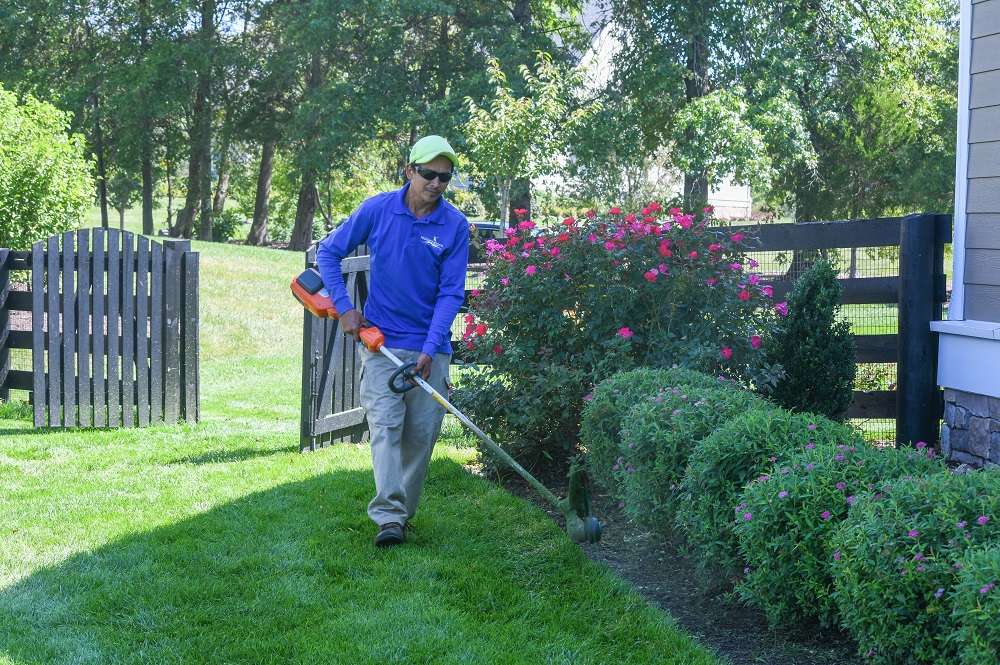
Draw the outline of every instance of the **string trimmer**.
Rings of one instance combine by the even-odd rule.
[[[579,464],[571,466],[568,495],[566,499],[559,498],[526,470],[464,414],[414,371],[416,363],[405,363],[384,346],[384,334],[376,327],[370,326],[361,328],[359,335],[362,343],[371,353],[380,353],[391,361],[397,368],[389,380],[389,390],[400,395],[415,387],[421,388],[444,408],[455,416],[479,438],[491,451],[530,484],[542,497],[563,514],[568,534],[574,542],[598,542],[601,536],[602,527],[598,519],[590,513],[588,490],[583,471]],[[309,268],[290,282],[292,293],[310,313],[320,318],[338,319],[339,315],[316,269]]]

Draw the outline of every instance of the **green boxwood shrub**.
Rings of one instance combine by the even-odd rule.
[[[856,369],[854,344],[849,322],[837,321],[841,291],[836,272],[828,262],[820,261],[798,278],[788,299],[788,316],[781,321],[773,337],[767,340],[765,348],[771,361],[780,361],[786,373],[771,392],[771,396],[778,404],[792,410],[819,413],[834,419],[843,418],[851,402]]]
[[[834,549],[831,540],[836,526],[846,518],[850,508],[866,491],[883,495],[898,478],[935,473],[944,468],[930,450],[870,448],[837,443],[832,449],[812,444],[746,487],[736,508],[736,531],[742,556],[747,566],[737,590],[746,601],[761,608],[772,626],[798,625],[804,620],[817,620],[824,625],[834,625],[836,617],[831,566]]]
[[[580,439],[584,449],[589,477],[609,491],[614,483],[611,469],[619,452],[621,423],[631,407],[638,401],[655,394],[662,388],[685,387],[716,388],[720,386],[721,380],[696,371],[680,368],[662,369],[641,368],[616,374],[597,385],[584,409],[581,421]]]
[[[955,634],[956,620],[972,618],[962,608],[969,608],[968,592],[979,580],[991,576],[987,571],[962,579],[970,560],[964,558],[969,551],[1000,541],[1000,474],[992,470],[959,475],[943,473],[896,483],[883,498],[861,501],[830,543],[837,604],[843,625],[874,663],[945,663],[957,661],[960,643]],[[993,588],[970,603],[982,600],[984,596],[997,607]],[[991,616],[993,636],[997,635],[997,614]],[[977,594],[980,588],[993,582],[993,577],[974,589]]]
[[[955,636],[962,665],[974,665],[1000,662],[1000,543],[985,548],[968,550],[963,558],[955,590],[951,597],[954,605],[953,616],[957,632]]]
[[[621,452],[612,469],[626,514],[651,528],[661,531],[669,531],[674,521],[679,487],[690,455],[699,441],[739,414],[762,406],[766,402],[757,396],[737,388],[693,388],[671,387],[636,403],[629,411],[622,423]]]
[[[863,445],[860,435],[854,428],[811,414],[798,414],[776,407],[753,409],[732,419],[699,443],[692,454],[681,486],[677,524],[703,569],[711,569],[732,577],[743,569],[739,545],[734,529],[736,524],[734,510],[746,485],[769,470],[775,462],[782,462],[789,454],[802,450],[810,443],[831,450],[836,444]]]

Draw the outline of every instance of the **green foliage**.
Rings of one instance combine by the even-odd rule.
[[[579,84],[578,74],[554,63],[550,56],[540,52],[534,71],[522,65],[520,71],[527,94],[517,98],[498,60],[492,60],[489,65],[490,80],[496,87],[488,111],[471,98],[467,99],[470,117],[463,129],[473,173],[479,177],[495,179],[499,192],[501,221],[508,220],[509,195],[512,181],[517,178],[531,178],[552,172],[572,130],[591,110],[572,105],[574,90]]]
[[[997,621],[1000,613],[1000,544],[995,542],[981,549],[972,548],[968,550],[962,560],[957,582],[951,597],[954,609],[952,613],[955,629],[953,637],[958,646],[962,665],[976,665],[983,663],[1000,662],[1000,625]]]
[[[720,380],[705,374],[681,368],[657,369],[645,367],[618,373],[598,384],[593,391],[583,410],[580,429],[580,440],[586,455],[585,460],[590,477],[604,488],[610,490],[614,486],[611,468],[620,453],[620,437],[621,423],[633,405],[665,388],[715,388],[721,385]]]
[[[556,229],[538,233],[533,222],[523,220],[505,243],[487,241],[488,264],[481,294],[471,299],[462,342],[468,360],[480,368],[464,379],[457,398],[473,419],[524,463],[531,464],[544,459],[565,460],[576,446],[584,397],[596,383],[617,372],[639,366],[666,367],[677,365],[733,378],[745,384],[765,382],[778,370],[765,364],[759,341],[777,317],[757,276],[744,274],[746,238],[712,225],[710,218],[685,215],[676,209],[662,215],[657,204],[650,204],[639,216],[616,212],[582,220],[568,219]]]
[[[694,99],[680,109],[674,118],[671,138],[676,147],[674,155],[677,165],[684,173],[706,178],[710,187],[718,185],[728,176],[735,182],[765,188],[770,185],[772,165],[761,133],[746,120],[748,110],[746,102],[731,90],[724,90]]]
[[[213,227],[213,240],[220,242],[226,242],[234,238],[245,236],[245,227],[247,220],[239,211],[231,209],[226,209],[219,215],[214,218]]]
[[[768,357],[774,362],[780,362],[785,369],[785,375],[770,394],[775,401],[789,409],[819,413],[834,419],[843,419],[851,402],[853,386],[856,371],[854,345],[849,321],[837,321],[841,289],[837,281],[836,272],[827,261],[819,261],[798,279],[788,299],[789,314],[779,325],[774,336],[765,345]]]
[[[847,518],[849,510],[866,492],[881,496],[892,489],[897,478],[931,474],[945,469],[934,457],[933,451],[868,448],[855,440],[828,446],[805,447],[747,486],[735,511],[736,532],[742,556],[746,564],[745,575],[737,590],[746,601],[761,608],[772,626],[797,625],[804,621],[817,620],[824,625],[832,625],[838,620],[833,594],[833,569],[838,555],[832,541],[836,526]]]
[[[760,132],[772,168],[770,189],[754,194],[775,206],[793,207],[799,220],[873,216],[917,210],[950,209],[953,176],[945,172],[954,165],[958,27],[956,0],[888,0],[876,3],[827,2],[790,6],[768,2],[708,3],[692,0],[610,1],[621,49],[614,59],[612,78],[602,95],[609,100],[625,97],[635,101],[626,125],[638,128],[646,156],[668,145],[672,136],[682,151],[697,153],[705,135],[677,130],[677,117],[689,103],[700,114],[698,99],[725,91],[744,91],[748,111],[743,124]],[[739,153],[751,160],[734,166],[743,169],[762,154],[742,140]],[[693,127],[713,128],[696,122]]]
[[[784,464],[788,455],[809,445],[831,450],[838,444],[863,445],[857,430],[812,414],[799,414],[768,406],[751,410],[730,420],[698,443],[690,457],[679,495],[677,526],[698,558],[699,565],[707,572],[721,572],[731,578],[737,576],[742,568],[734,509],[745,486],[755,479],[763,479],[774,464]]]
[[[689,457],[700,441],[731,419],[749,410],[763,408],[765,404],[760,398],[737,387],[717,388],[672,387],[662,389],[654,395],[635,403],[621,423],[621,453],[612,469],[625,513],[639,522],[662,532],[668,531],[673,525],[678,505],[680,485]]]
[[[0,247],[26,249],[34,242],[53,234],[76,228],[81,223],[90,204],[93,188],[90,163],[84,156],[83,140],[80,136],[67,134],[69,117],[51,105],[27,95],[21,104],[15,95],[0,87]]]
[[[968,616],[959,607],[967,606],[970,580],[962,577],[968,551],[997,543],[1000,538],[1000,475],[994,470],[961,474],[944,473],[893,484],[881,499],[861,501],[830,545],[841,557],[832,567],[841,622],[858,644],[860,650],[871,654],[870,662],[886,665],[902,662],[939,663],[956,662],[961,644],[952,637],[956,624],[955,610],[959,617]]]

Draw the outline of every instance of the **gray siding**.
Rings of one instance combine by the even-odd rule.
[[[966,225],[966,249],[988,249],[1000,247],[1000,214],[968,214]]]
[[[969,150],[967,167],[968,187],[966,210],[967,215],[965,269],[965,319],[1000,321],[1000,0],[973,0],[971,34],[969,110]]]

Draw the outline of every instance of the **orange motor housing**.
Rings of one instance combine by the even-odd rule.
[[[293,294],[296,298],[310,313],[320,318],[328,318],[337,319],[339,315],[328,292],[323,286],[322,280],[318,272],[314,268],[309,268],[293,279],[290,286]]]
[[[339,319],[339,314],[329,294],[323,285],[322,278],[314,268],[308,268],[292,280],[290,287],[294,296],[310,313],[320,318]],[[362,343],[371,352],[378,353],[385,341],[382,332],[375,326],[361,328],[359,335]]]

